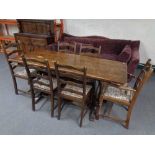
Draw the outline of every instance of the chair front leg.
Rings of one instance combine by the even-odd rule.
[[[132,111],[132,107],[130,107],[128,108],[127,117],[125,123],[125,128],[127,128],[128,130],[130,121]]]
[[[82,127],[83,119],[87,111],[85,111],[87,107],[84,103],[84,107],[83,105],[81,109],[80,120],[80,127]]]
[[[60,95],[59,94],[58,101],[58,120],[60,120],[61,114],[62,101],[62,99]]]
[[[35,111],[35,94],[33,89],[31,89],[31,93],[32,101],[32,110]]]
[[[18,90],[16,78],[13,76],[12,76],[14,87],[16,96],[17,94],[18,96]]]

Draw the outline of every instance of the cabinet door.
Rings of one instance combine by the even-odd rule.
[[[33,34],[37,33],[37,28],[35,23],[31,22],[22,22],[22,32],[27,33],[33,33]]]

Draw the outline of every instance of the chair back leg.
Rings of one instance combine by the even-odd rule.
[[[84,116],[84,112],[85,108],[83,106],[81,110],[81,114],[80,117],[81,115],[80,120],[80,127],[82,127],[83,120]]]
[[[53,95],[50,95],[51,105],[51,117],[54,117],[54,100]]]

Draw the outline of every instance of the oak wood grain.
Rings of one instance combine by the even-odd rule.
[[[54,63],[56,60],[59,64],[66,65],[70,65],[76,67],[81,67],[79,68],[86,67],[87,69],[87,77],[98,80],[104,81],[113,82],[121,84],[127,83],[127,64],[122,62],[109,60],[105,59],[92,57],[88,56],[73,54],[66,53],[53,51],[42,50],[40,51],[35,51],[30,53],[30,52],[25,54],[27,58],[28,57],[31,58],[46,59],[49,61],[50,67],[50,68],[54,70]],[[22,63],[22,58],[21,60],[20,56],[18,56],[12,59],[9,59],[9,61],[19,62]]]

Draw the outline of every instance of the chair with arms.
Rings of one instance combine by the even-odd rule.
[[[98,114],[104,118],[108,118],[111,119],[120,123],[127,128],[129,127],[130,118],[131,116],[132,110],[136,102],[136,100],[143,86],[150,77],[153,71],[152,65],[150,64],[151,60],[149,59],[142,70],[141,71],[139,75],[136,79],[136,81],[133,88],[132,88],[128,86],[121,86],[112,84],[104,83],[103,82],[103,87],[102,92],[100,96],[99,102],[100,109],[104,104],[105,102],[103,101],[108,101],[122,106],[123,107],[127,110],[127,115],[125,120],[122,120],[112,116],[111,113],[112,108],[111,110],[107,113],[109,114]]]
[[[88,44],[80,44],[80,49],[79,53],[82,55],[90,56],[94,56],[98,57],[101,51],[101,46],[97,47],[92,46],[94,45]]]
[[[54,78],[52,78],[52,74],[50,68],[49,63],[48,61],[41,58],[36,59],[32,58],[27,58],[24,56],[22,56],[23,62],[28,75],[28,79],[30,84],[32,99],[32,110],[35,111],[35,104],[38,102],[35,99],[35,92],[40,92],[46,94],[50,96],[51,106],[51,115],[53,118],[54,114],[54,94],[56,90],[57,86],[57,80]],[[31,69],[35,69],[37,71],[37,75],[36,73],[35,78],[33,78],[33,76],[30,71]]]
[[[28,80],[28,78],[25,68],[24,69],[23,65],[19,64],[18,63],[9,61],[10,57],[11,58],[17,57],[16,56],[21,54],[22,52],[21,50],[7,51],[5,47],[3,45],[4,52],[7,62],[8,63],[11,74],[13,81],[15,92],[15,94],[18,94],[20,90],[20,92],[28,93],[27,91],[19,89],[17,85],[17,78],[21,79]],[[36,72],[36,71],[32,69],[31,71],[30,69],[31,74],[33,74],[33,76]]]
[[[60,42],[58,42],[58,50],[57,48],[58,52],[65,52],[74,53],[75,55],[76,51],[76,43]]]
[[[87,85],[86,72],[86,68],[76,68],[71,66],[61,65],[56,63],[58,62],[55,62],[55,69],[57,78],[58,88],[58,119],[60,119],[62,107],[62,99],[73,101],[72,103],[75,105],[79,106],[81,110],[80,123],[80,127],[82,127],[83,118],[87,112],[88,108],[88,100],[90,100],[91,96],[91,88],[93,88],[89,85]],[[64,78],[61,78],[62,77]]]

